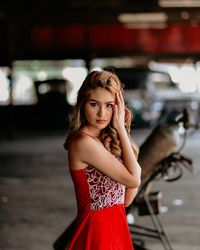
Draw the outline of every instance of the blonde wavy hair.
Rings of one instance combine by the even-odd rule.
[[[63,147],[67,150],[71,140],[73,137],[85,124],[84,106],[89,97],[90,90],[95,89],[99,87],[106,89],[114,95],[119,91],[123,91],[123,86],[118,77],[114,73],[106,71],[94,71],[90,72],[83,82],[78,92],[76,105],[74,107],[71,114],[69,130]],[[119,140],[117,132],[113,126],[112,122],[101,132],[100,139],[106,149],[114,155],[119,159],[122,159],[122,153],[120,145],[120,140]],[[130,138],[130,129],[131,125],[132,115],[131,111],[125,106],[125,113],[124,124],[127,132]],[[138,155],[138,148],[136,144],[132,140],[132,147],[134,152],[137,157]]]

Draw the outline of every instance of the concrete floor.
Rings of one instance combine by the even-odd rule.
[[[70,177],[67,170],[67,156],[62,147],[64,139],[64,133],[47,135],[31,135],[25,136],[17,135],[15,140],[11,141],[1,140],[0,145],[0,250],[51,250],[53,242],[76,215],[76,206],[73,187]],[[191,134],[183,151],[187,156],[192,158],[194,162],[195,174],[184,171],[184,175],[180,180],[170,183],[159,181],[154,184],[155,190],[161,190],[163,194],[163,206],[168,207],[168,212],[160,215],[161,221],[172,244],[174,250],[200,250],[200,167],[199,163],[200,159],[199,151],[200,145],[200,131]],[[136,142],[140,145],[149,132],[148,130],[133,130],[135,136]],[[152,239],[147,241],[146,245],[153,250],[162,250],[163,248],[159,242]],[[141,217],[135,216],[136,222],[141,224],[150,225],[151,223],[148,216]]]

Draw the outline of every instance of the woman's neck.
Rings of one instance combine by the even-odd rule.
[[[96,129],[93,127],[85,125],[85,126],[80,129],[80,132],[86,133],[98,139],[99,139],[100,135],[102,131],[103,130]]]

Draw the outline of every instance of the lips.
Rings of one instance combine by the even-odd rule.
[[[102,120],[97,120],[97,123],[102,124],[106,123],[108,121],[106,120],[100,119]]]

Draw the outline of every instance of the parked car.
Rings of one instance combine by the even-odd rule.
[[[189,108],[192,112],[194,116],[198,117],[199,111],[200,95],[198,94],[184,93],[180,90],[177,87],[172,81],[169,74],[163,72],[157,71],[153,71],[148,68],[144,67],[139,67],[135,68],[112,68],[112,72],[114,72],[117,74],[124,85],[124,96],[126,104],[132,111],[134,115],[133,124],[132,122],[133,127],[145,127],[154,126],[161,122],[165,122],[169,119],[174,115],[181,112],[185,108]]]

